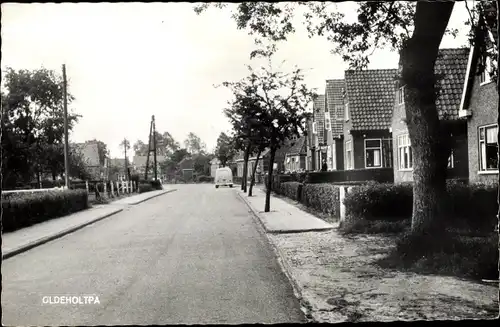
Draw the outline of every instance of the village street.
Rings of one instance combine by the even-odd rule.
[[[121,212],[73,233],[5,260],[2,267],[3,281],[2,307],[4,325],[77,325],[231,323],[276,323],[304,321],[304,316],[290,284],[281,270],[269,243],[259,229],[247,206],[239,199],[234,189],[224,188],[215,189],[213,184],[198,185],[176,185],[177,191],[157,197],[135,206],[130,206]],[[49,304],[57,296],[75,296],[82,298],[90,295],[98,298],[100,303],[68,304]]]

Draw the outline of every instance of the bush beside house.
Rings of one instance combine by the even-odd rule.
[[[4,232],[9,232],[41,222],[71,214],[75,212],[83,210],[89,207],[87,191],[81,190],[65,190],[63,191],[53,191],[17,194],[8,198],[2,197],[2,223]]]

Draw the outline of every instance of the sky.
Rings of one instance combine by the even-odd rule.
[[[234,81],[244,77],[247,72],[246,65],[251,64],[249,54],[254,48],[253,38],[245,31],[237,29],[229,10],[211,9],[198,16],[193,10],[194,3],[114,3],[14,4],[2,3],[2,69],[9,67],[16,69],[37,69],[43,67],[61,72],[65,63],[68,79],[68,90],[76,99],[69,108],[83,116],[70,134],[70,141],[76,142],[97,139],[107,144],[112,157],[123,157],[123,150],[118,146],[125,137],[133,143],[139,139],[147,142],[151,118],[155,115],[156,131],[167,131],[182,144],[188,133],[193,132],[205,142],[208,150],[214,150],[219,132],[229,132],[230,126],[222,111],[232,97],[229,90],[213,86],[224,81]],[[326,79],[342,78],[348,66],[339,56],[331,53],[332,46],[326,39],[318,37],[310,39],[305,32],[298,30],[286,43],[281,45],[275,60],[286,60],[288,66],[296,65],[308,69],[304,80],[309,87],[324,91]],[[466,42],[467,27],[463,25],[468,15],[463,2],[457,2],[448,27],[460,29],[457,38],[445,36],[441,48],[464,46]],[[398,54],[381,48],[371,55],[369,69],[397,68]],[[344,2],[342,9],[349,16],[354,18],[356,3]]]

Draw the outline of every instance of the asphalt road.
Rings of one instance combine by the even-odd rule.
[[[281,271],[269,244],[258,228],[247,207],[238,199],[234,189],[224,188],[215,189],[213,185],[178,185],[178,191],[152,199],[64,237],[8,259],[2,263],[2,297],[3,325],[81,325],[148,324],[224,324],[304,322],[303,313],[288,281]],[[49,304],[58,300],[55,296],[77,296],[83,304]],[[99,302],[86,303],[88,294],[98,298]]]

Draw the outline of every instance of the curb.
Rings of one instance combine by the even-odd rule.
[[[123,207],[112,212],[99,217],[90,221],[84,223],[80,225],[75,226],[54,234],[40,239],[19,247],[6,253],[2,253],[2,260],[4,260],[44,244],[56,239],[60,238],[68,234],[72,233],[89,225],[109,217],[123,211]]]
[[[137,202],[126,204],[127,205],[136,205],[144,202],[150,199],[166,194],[170,193],[174,191],[177,191],[177,189],[174,189],[170,190],[166,190],[165,192],[158,194],[152,196],[145,199],[141,200]]]
[[[293,276],[291,268],[286,259],[286,257],[277,245],[267,234],[269,233],[266,228],[260,217],[258,212],[245,198],[239,191],[237,193],[240,199],[245,203],[252,213],[252,215],[259,223],[259,224],[265,232],[266,239],[273,249],[278,261],[279,266],[290,282],[295,296],[298,299],[303,311],[305,315],[305,319],[309,322],[316,322],[309,313],[309,309],[302,293],[302,290],[298,283]]]

